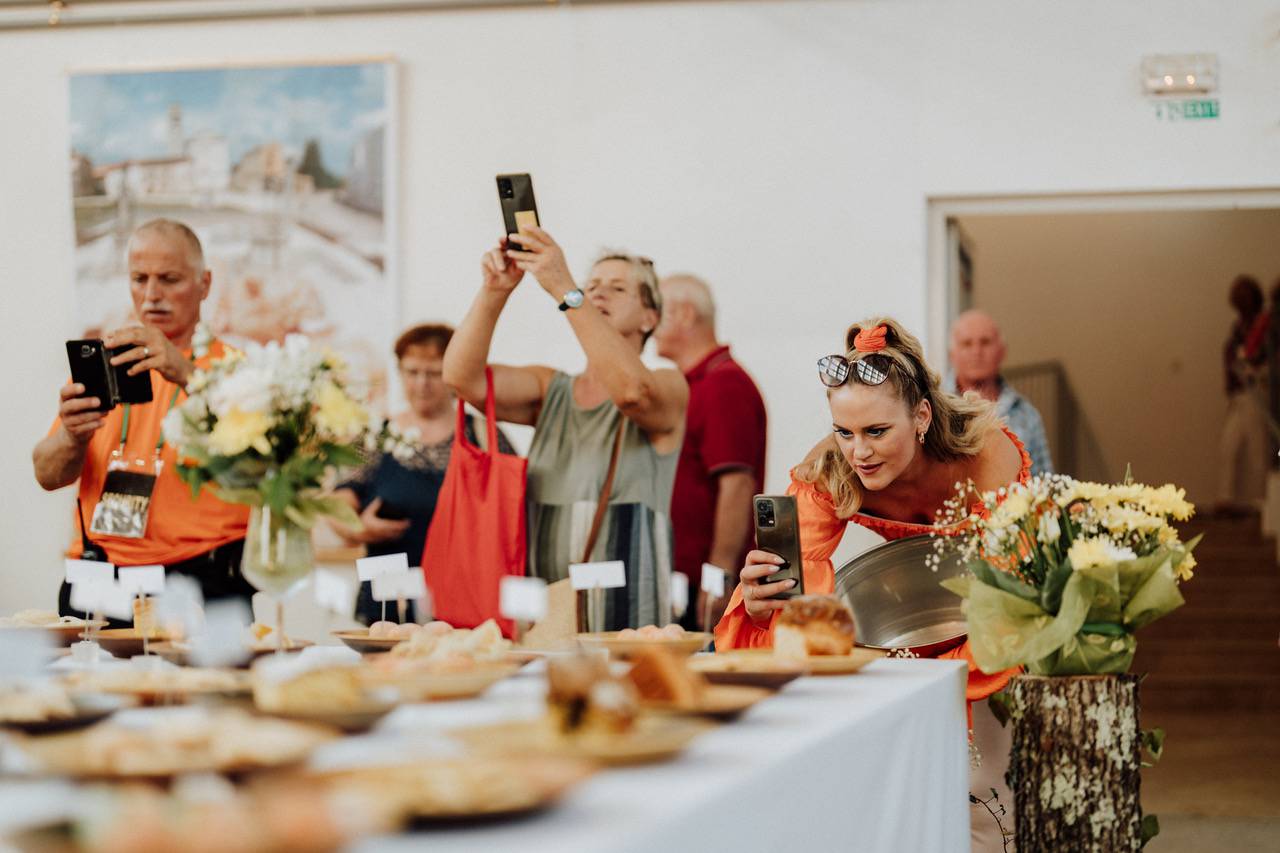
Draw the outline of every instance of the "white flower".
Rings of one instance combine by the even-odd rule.
[[[247,361],[238,365],[230,373],[211,383],[208,393],[210,408],[219,418],[224,417],[233,409],[245,413],[268,413],[272,406],[274,388],[270,371],[254,363],[251,356]]]
[[[1058,511],[1049,511],[1041,514],[1037,526],[1037,540],[1042,544],[1053,544],[1057,542],[1061,534],[1061,528]]]

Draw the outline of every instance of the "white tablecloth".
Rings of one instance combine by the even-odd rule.
[[[901,851],[905,853],[961,853],[969,850],[968,753],[964,693],[966,670],[962,662],[925,660],[881,660],[852,676],[802,678],[753,708],[737,720],[700,736],[678,759],[661,764],[603,771],[572,791],[555,809],[530,819],[366,840],[359,851],[518,851],[522,853],[588,851],[642,851],[646,853],[741,851]],[[477,720],[475,703],[415,706],[412,720],[390,718],[388,728],[414,729],[434,722],[442,727]],[[485,699],[490,711],[499,704],[517,714],[521,697],[538,688],[539,680],[527,676],[502,683]]]
[[[800,678],[730,723],[700,735],[678,759],[657,765],[603,770],[573,790],[554,808],[537,816],[505,823],[463,826],[361,840],[357,851],[517,851],[521,853],[727,851],[851,851],[921,853],[963,853],[969,849],[968,754],[964,704],[965,666],[956,661],[880,660],[853,676]],[[521,672],[477,700],[409,706],[398,709],[371,734],[328,745],[313,761],[326,765],[408,758],[416,752],[456,749],[445,733],[451,728],[541,713],[544,680],[537,672]],[[58,814],[74,796],[69,786],[13,781],[0,783],[0,829],[33,817],[37,811]]]

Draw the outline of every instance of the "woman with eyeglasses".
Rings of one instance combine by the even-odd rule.
[[[846,353],[822,358],[818,365],[832,415],[832,430],[793,471],[788,494],[796,496],[806,594],[832,594],[835,573],[831,559],[849,523],[859,524],[889,539],[932,533],[938,513],[956,494],[957,484],[972,481],[980,492],[1029,479],[1031,461],[1020,441],[998,421],[993,404],[974,395],[958,396],[942,391],[939,376],[927,366],[919,341],[892,319],[881,318],[854,325],[846,333]],[[782,559],[755,549],[749,553],[737,587],[715,632],[717,649],[772,646],[773,620],[786,601],[772,597],[796,585],[794,579],[768,583],[763,578],[777,571]],[[976,668],[966,644],[941,656],[969,661],[968,700],[978,703],[1004,687],[1014,670],[988,676]],[[974,737],[987,766],[973,790],[1004,789],[1001,769],[1007,761],[1007,749]],[[1000,849],[998,829],[983,810],[974,814],[974,849]],[[991,719],[986,707],[975,709],[975,730],[982,735]],[[1011,816],[1012,799],[1003,793],[1000,802]]]
[[[535,426],[527,474],[528,533],[528,573],[552,582],[566,579],[570,563],[622,560],[627,585],[606,591],[602,630],[612,630],[671,622],[669,583],[673,554],[669,508],[684,427],[689,387],[680,371],[649,368],[641,361],[642,350],[661,318],[661,298],[652,261],[624,253],[606,253],[595,262],[582,288],[574,280],[559,246],[546,231],[534,226],[505,240],[483,257],[483,286],[444,356],[444,379],[463,399],[480,408],[486,400],[485,366],[491,367],[498,420]],[[487,363],[496,323],[508,299],[528,271],[558,307],[535,322],[567,322],[586,355],[586,370],[575,376],[544,366],[512,366]]]

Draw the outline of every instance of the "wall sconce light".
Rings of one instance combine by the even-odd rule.
[[[1148,95],[1171,95],[1206,94],[1218,90],[1218,57],[1214,54],[1166,54],[1143,57],[1141,68],[1144,93]]]

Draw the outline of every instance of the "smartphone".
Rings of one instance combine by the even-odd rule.
[[[498,175],[496,179],[500,203],[503,215],[505,234],[517,234],[530,226],[540,226],[531,178],[527,173]],[[512,244],[512,248],[519,248],[517,244]]]
[[[791,496],[756,495],[753,499],[754,517],[757,548],[784,558],[784,562],[776,572],[766,577],[762,583],[771,583],[793,578],[797,584],[790,589],[777,594],[774,598],[790,598],[804,594],[804,584],[797,510],[795,498]]]
[[[101,339],[67,340],[66,349],[73,382],[83,385],[86,390],[82,396],[99,398],[100,404],[97,410],[103,412],[109,411],[120,403],[149,403],[153,399],[149,370],[132,377],[127,374],[133,363],[112,367],[109,359],[133,347],[125,346],[107,349]]]

